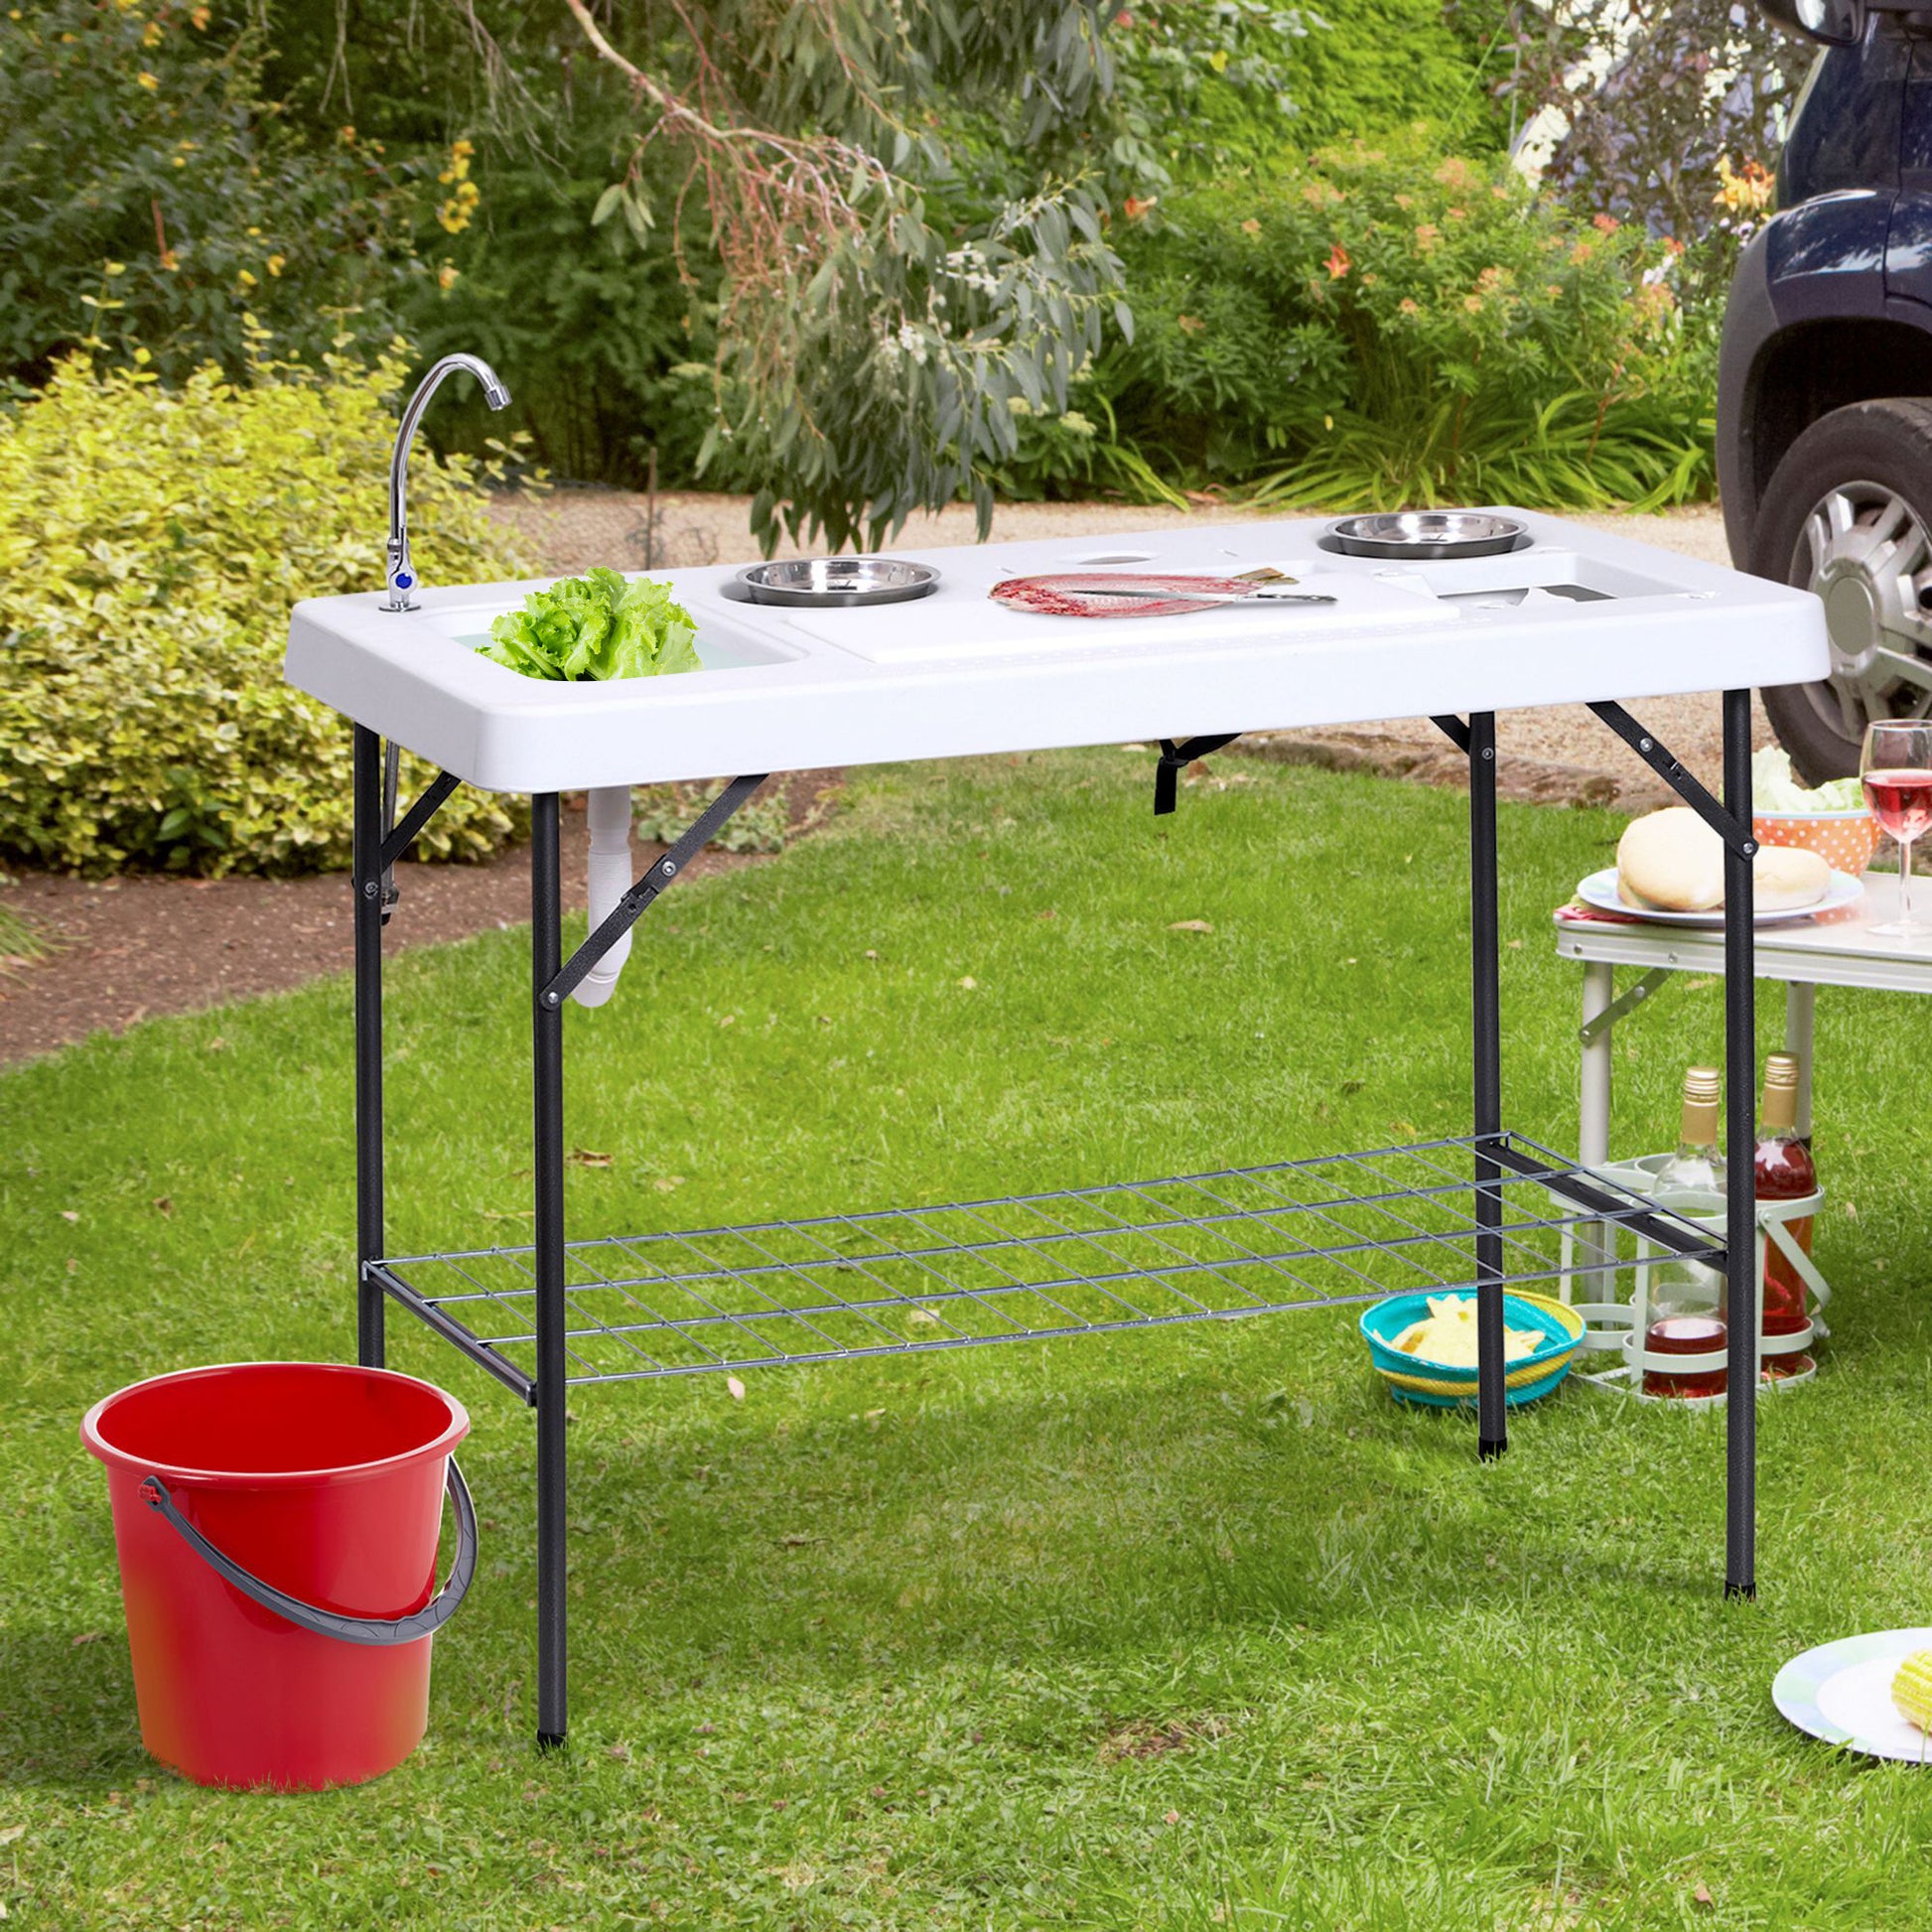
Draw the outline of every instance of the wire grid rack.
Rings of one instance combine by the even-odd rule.
[[[1628,1223],[1688,1254],[1723,1256],[1703,1230],[1663,1213],[1646,1197],[1513,1135],[1470,1137],[1188,1175],[947,1204],[571,1242],[566,1247],[567,1380],[594,1383],[891,1354],[1363,1303],[1395,1293],[1470,1286],[1477,1278],[1478,1196],[1496,1202],[1502,1279],[1513,1286],[1594,1274],[1617,1265],[1615,1228]],[[385,1258],[369,1267],[390,1295],[530,1400],[534,1385],[535,1250],[491,1248]]]

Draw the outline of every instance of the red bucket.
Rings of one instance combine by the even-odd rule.
[[[476,1518],[451,1452],[470,1428],[463,1406],[427,1383],[383,1370],[323,1364],[255,1363],[193,1369],[139,1383],[106,1397],[84,1416],[81,1439],[107,1471],[142,1736],[151,1753],[203,1785],[312,1788],[364,1781],[394,1767],[425,1731],[433,1634],[468,1589],[476,1564]],[[435,1567],[445,1486],[458,1510],[459,1550],[448,1586],[436,1592]]]

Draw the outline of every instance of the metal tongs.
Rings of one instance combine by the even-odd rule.
[[[1192,591],[1175,584],[1157,589],[1150,587],[1116,587],[1099,580],[1087,595],[1133,600],[1213,604],[1275,602],[1318,606],[1333,605],[1337,600],[1331,596],[1294,592],[1260,586],[1252,592]]]

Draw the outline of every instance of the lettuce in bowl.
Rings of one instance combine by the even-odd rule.
[[[490,625],[490,643],[479,647],[489,659],[524,675],[553,680],[615,679],[682,672],[701,668],[695,645],[696,626],[688,612],[673,600],[668,586],[645,579],[627,580],[611,568],[599,567],[530,594],[520,609],[498,616]]]

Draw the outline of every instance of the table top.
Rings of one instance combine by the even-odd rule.
[[[477,654],[493,616],[516,606],[536,582],[426,589],[414,613],[383,613],[379,593],[305,601],[292,613],[285,673],[297,687],[482,787],[536,791],[1511,708],[1813,680],[1829,670],[1822,608],[1812,595],[1551,517],[1510,509],[1529,529],[1528,547],[1489,559],[1398,564],[1348,557],[1322,547],[1326,519],[1287,519],[897,554],[937,568],[940,591],[915,603],[822,613],[745,605],[725,593],[736,566],[657,572],[696,620],[702,670],[670,677],[574,684],[529,679]],[[1083,621],[1008,610],[986,595],[1003,578],[1050,571],[1123,569],[1226,576],[1270,564],[1333,606],[1228,605],[1183,615]]]
[[[1868,928],[1897,916],[1898,881],[1894,874],[1867,873],[1863,898],[1841,911],[1812,920],[1758,925],[1753,939],[1756,976],[1771,980],[1932,993],[1932,938],[1902,939],[1873,936]],[[1559,956],[1580,960],[1716,973],[1724,972],[1723,930],[1616,924],[1557,924]],[[1915,916],[1932,919],[1932,879],[1920,879],[1914,894]]]

